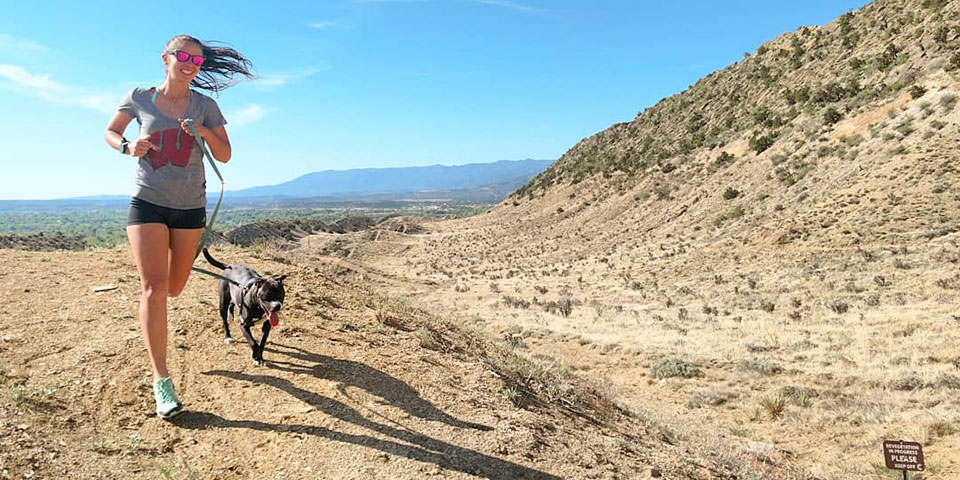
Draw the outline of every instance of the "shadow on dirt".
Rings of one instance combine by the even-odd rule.
[[[308,365],[279,361],[268,362],[269,368],[300,374],[309,374],[315,377],[339,383],[338,392],[350,398],[346,387],[355,386],[381,398],[385,401],[411,415],[428,421],[440,421],[455,427],[489,431],[493,428],[483,425],[459,420],[439,409],[421,397],[416,390],[404,382],[383,372],[362,363],[312,353],[301,348],[274,343],[268,350],[306,362]]]
[[[173,423],[181,427],[190,429],[243,428],[272,432],[297,432],[376,449],[386,453],[424,462],[432,463],[442,468],[490,478],[516,478],[546,480],[559,480],[559,477],[455,445],[406,429],[399,428],[370,420],[351,406],[297,387],[289,380],[267,375],[253,375],[223,370],[210,370],[202,374],[271,386],[288,393],[295,398],[333,417],[373,431],[405,443],[368,436],[346,433],[319,426],[266,423],[255,420],[229,420],[212,413],[187,411],[173,418]],[[383,379],[401,384],[408,391],[414,391],[411,387],[384,373],[355,362],[341,361],[300,351],[300,355],[347,367],[335,376],[353,372],[374,375],[368,379],[360,380],[364,386],[377,379]],[[426,402],[421,399],[403,405],[419,405]],[[379,386],[376,391],[381,391],[385,387]]]

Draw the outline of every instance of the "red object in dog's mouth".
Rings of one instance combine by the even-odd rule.
[[[277,312],[268,312],[268,317],[271,327],[275,327],[278,325],[279,321],[279,316]]]

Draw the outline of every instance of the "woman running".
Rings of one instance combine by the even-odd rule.
[[[194,131],[206,144],[215,159],[225,164],[232,156],[231,146],[224,126],[226,122],[215,100],[192,90],[191,86],[217,93],[234,83],[233,79],[238,73],[252,79],[252,64],[232,48],[210,45],[188,35],[178,35],[168,41],[162,53],[166,81],[158,87],[135,88],[126,95],[108,124],[105,134],[106,142],[121,153],[139,159],[126,230],[141,280],[139,322],[152,367],[157,416],[166,419],[180,413],[184,407],[176,396],[166,363],[167,329],[167,297],[175,297],[181,293],[189,276],[206,219],[206,187],[202,150],[193,135]],[[133,118],[140,125],[137,139],[129,142],[122,134]]]

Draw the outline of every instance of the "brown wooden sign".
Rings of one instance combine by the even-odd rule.
[[[883,449],[886,466],[888,469],[908,471],[921,471],[925,470],[924,459],[921,444],[916,442],[895,441],[885,440],[883,443]]]

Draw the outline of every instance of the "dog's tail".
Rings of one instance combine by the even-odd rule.
[[[213,258],[210,254],[206,246],[202,251],[207,261],[212,265],[222,270],[229,268],[225,264]]]

